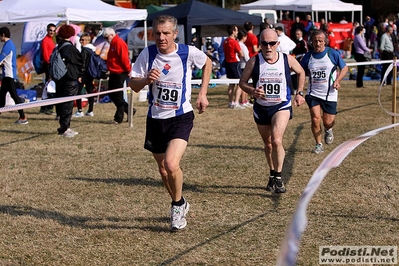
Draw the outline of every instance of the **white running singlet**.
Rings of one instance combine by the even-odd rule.
[[[290,104],[286,106],[291,106],[291,99],[290,90],[287,81],[286,70],[285,66],[287,63],[284,59],[283,53],[278,52],[278,59],[275,63],[271,64],[267,63],[260,52],[258,55],[259,59],[259,78],[256,83],[256,87],[262,86],[264,90],[265,94],[265,98],[261,98],[255,99],[257,103],[263,106],[273,106],[288,101]],[[255,64],[254,68],[258,66]],[[291,78],[290,76],[287,78]]]
[[[176,44],[176,49],[174,52],[167,54],[160,53],[155,45],[148,46],[139,55],[133,67],[131,77],[146,77],[150,69],[158,69],[161,73],[161,77],[150,85],[149,107],[148,116],[157,119],[165,119],[178,116],[193,110],[191,103],[191,89],[192,67],[194,65],[200,69],[205,65],[207,58],[206,54],[195,47],[182,44]]]
[[[310,72],[310,80],[308,90],[308,94],[315,97],[328,101],[337,102],[338,96],[338,91],[333,86],[334,81],[336,80],[337,74],[336,67],[330,58],[327,51],[324,56],[320,59],[315,58],[311,54],[308,63],[308,68]]]

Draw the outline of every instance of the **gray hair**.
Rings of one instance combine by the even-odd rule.
[[[167,15],[161,15],[157,17],[153,20],[152,28],[156,27],[159,24],[163,24],[167,22],[169,22],[173,24],[173,32],[177,32],[178,28],[177,29],[178,23],[177,19],[173,16]]]
[[[112,34],[112,35],[116,35],[115,30],[113,28],[107,27],[103,29],[103,36],[108,35],[108,36]]]

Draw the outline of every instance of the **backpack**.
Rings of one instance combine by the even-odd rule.
[[[53,51],[50,57],[50,66],[49,70],[50,78],[55,81],[57,81],[64,77],[68,70],[63,58],[62,58],[60,53],[59,50],[63,47],[72,44],[68,42],[63,43],[60,47],[56,47]]]
[[[92,77],[95,79],[105,79],[107,78],[106,74],[108,70],[107,71],[107,66],[105,60],[104,60],[98,55],[90,49],[86,48],[91,54],[87,68],[87,73]]]
[[[37,74],[41,74],[45,72],[45,71],[43,67],[43,60],[42,55],[41,42],[40,42],[37,49],[33,52],[32,61],[35,71]]]

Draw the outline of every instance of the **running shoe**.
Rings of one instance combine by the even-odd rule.
[[[181,206],[178,206],[172,205],[171,210],[171,231],[177,231],[182,229],[186,227],[187,223],[186,218],[185,218],[187,213],[188,213],[190,206],[190,205],[185,199],[185,203]]]
[[[312,150],[312,153],[320,154],[320,153],[324,152],[324,148],[322,144],[320,143],[321,144],[316,144],[315,148]]]
[[[274,189],[274,176],[269,176],[269,180],[267,185],[266,187],[266,191],[273,191]]]
[[[72,138],[79,133],[70,128],[68,128],[64,133],[60,134],[59,135],[66,138]]]
[[[15,120],[15,124],[19,124],[23,125],[28,124],[28,120],[26,118],[24,119],[19,118],[16,122]]]
[[[275,177],[274,180],[274,192],[277,193],[285,193],[286,191],[282,178],[280,176],[279,178]]]
[[[84,117],[84,113],[81,111],[76,111],[76,114],[75,112],[74,117]]]
[[[326,144],[330,144],[332,143],[334,139],[334,135],[331,127],[329,130],[325,130],[325,132],[324,139]]]

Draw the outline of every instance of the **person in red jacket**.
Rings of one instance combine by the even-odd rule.
[[[239,43],[236,39],[238,34],[238,27],[235,25],[228,25],[227,32],[229,36],[223,43],[223,48],[225,55],[225,63],[224,63],[226,70],[226,74],[227,78],[232,79],[239,79],[241,75],[239,68],[239,64],[240,58],[244,57],[244,54],[240,47]],[[239,104],[239,99],[242,91],[238,84],[237,84],[231,83],[228,87],[228,95],[229,101],[228,108],[235,109],[242,109],[246,108]],[[234,88],[236,87],[235,94],[234,98]]]
[[[122,88],[125,81],[129,78],[132,66],[130,60],[128,51],[128,47],[125,41],[118,36],[112,28],[105,28],[103,32],[103,37],[110,45],[107,56],[107,66],[110,73],[108,83],[108,89],[110,90],[120,88]],[[116,107],[116,111],[114,116],[114,120],[110,123],[119,124],[123,122],[124,113],[128,114],[128,103],[124,99],[122,90],[117,92],[111,93],[108,95]],[[135,114],[135,108],[132,113]]]
[[[45,82],[49,81],[50,78],[49,75],[50,57],[55,47],[55,43],[54,36],[56,32],[56,25],[51,23],[47,25],[47,34],[42,40],[40,48],[42,53],[42,57],[43,67],[45,75]],[[49,115],[53,114],[53,105],[50,105],[46,106],[42,106],[40,109],[40,113],[51,114]],[[47,93],[49,99],[50,98],[54,98],[54,93]]]

